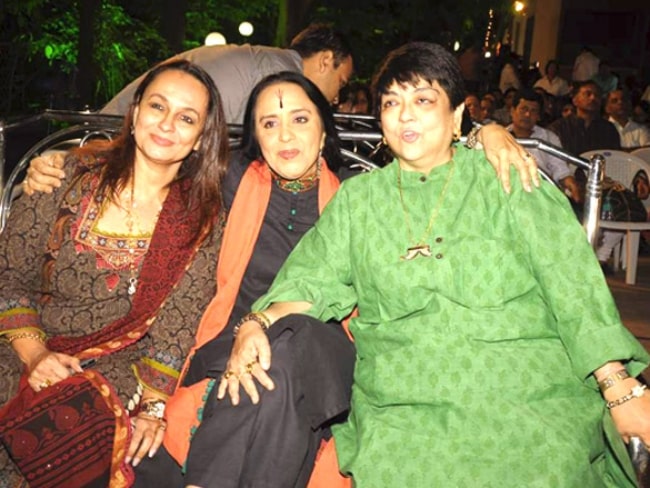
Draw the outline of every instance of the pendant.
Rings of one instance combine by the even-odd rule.
[[[432,253],[429,245],[425,244],[421,244],[407,248],[407,252],[404,256],[400,256],[402,260],[412,260],[418,256],[422,256],[426,258],[431,257]]]
[[[128,295],[130,296],[134,295],[136,291],[137,280],[138,279],[133,277],[129,279],[129,285],[127,291]]]

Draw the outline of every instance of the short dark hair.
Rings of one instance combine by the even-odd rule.
[[[544,73],[548,73],[549,68],[551,65],[555,65],[559,70],[559,64],[557,60],[553,59],[550,60],[546,62]]]
[[[348,58],[352,56],[352,49],[342,33],[336,30],[329,24],[316,23],[310,25],[295,36],[292,40],[289,48],[298,52],[302,59],[308,58],[319,52],[331,50],[334,55],[334,67],[337,67]]]
[[[385,94],[390,86],[395,82],[402,84],[412,84],[422,79],[430,83],[437,81],[449,98],[452,110],[456,108],[465,100],[464,83],[457,60],[451,53],[440,45],[426,42],[411,42],[392,51],[385,57],[373,78],[371,90],[373,94],[375,110],[379,110],[381,95]]]
[[[255,86],[250,95],[246,108],[243,126],[242,148],[246,156],[250,161],[263,159],[256,133],[255,112],[256,105],[261,92],[268,87],[280,83],[293,83],[301,88],[316,107],[326,136],[322,154],[330,169],[337,171],[342,165],[342,157],[340,151],[340,142],[333,115],[329,104],[318,87],[302,74],[290,71],[283,71],[265,77]]]
[[[544,110],[544,100],[543,96],[534,90],[528,88],[524,88],[516,92],[516,93],[513,99],[513,103],[512,107],[516,108],[522,99],[528,101],[535,102],[539,104],[540,112]]]
[[[580,81],[574,82],[572,91],[571,96],[576,96],[583,87],[590,86],[594,87],[598,92],[599,94],[603,93],[600,87],[595,81],[591,80],[586,80],[584,81]]]

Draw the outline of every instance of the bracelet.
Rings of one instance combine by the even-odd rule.
[[[164,400],[157,399],[153,400],[144,400],[140,405],[138,415],[144,415],[153,419],[162,420],[164,416],[166,404]]]
[[[622,404],[627,402],[635,398],[639,398],[639,397],[643,396],[644,392],[647,388],[647,386],[643,384],[640,384],[634,387],[633,387],[630,393],[613,401],[607,402],[607,408],[611,409]]]
[[[254,321],[258,323],[262,328],[265,332],[272,325],[271,321],[267,315],[262,312],[251,312],[242,317],[233,328],[233,338],[237,335],[241,326],[246,322],[250,321]]]
[[[478,149],[480,144],[478,140],[478,132],[481,130],[482,126],[474,126],[467,135],[466,139],[465,146],[470,149]]]
[[[37,341],[41,343],[45,343],[44,335],[34,332],[22,332],[20,333],[13,334],[6,336],[6,340],[8,344],[12,344],[15,340],[24,339],[32,339]]]
[[[626,369],[621,369],[609,375],[602,380],[598,382],[599,387],[602,393],[603,392],[612,387],[620,381],[625,379],[630,378],[630,376]]]

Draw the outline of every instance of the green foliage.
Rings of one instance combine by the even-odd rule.
[[[279,0],[247,0],[243,2],[239,0],[189,0],[186,16],[186,36],[184,46],[188,49],[202,45],[206,36],[211,32],[221,32],[226,38],[228,43],[235,43],[250,42],[256,44],[271,44],[274,34],[276,25]],[[250,40],[244,39],[238,32],[238,25],[244,21],[248,21],[253,24],[255,31]]]

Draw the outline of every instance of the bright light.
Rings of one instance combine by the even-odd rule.
[[[456,51],[458,51],[460,48],[460,43],[459,41],[455,41],[453,46],[453,50]]]
[[[490,51],[486,51],[484,55],[485,58],[489,58],[491,57],[491,53]]]
[[[524,3],[520,1],[515,1],[514,4],[514,10],[519,13],[523,11],[525,7]]]
[[[210,32],[206,37],[204,43],[206,46],[225,45],[226,43],[226,39],[221,33],[217,32]]]
[[[253,34],[254,29],[252,24],[246,21],[240,24],[238,29],[240,34],[245,37],[247,37]]]

